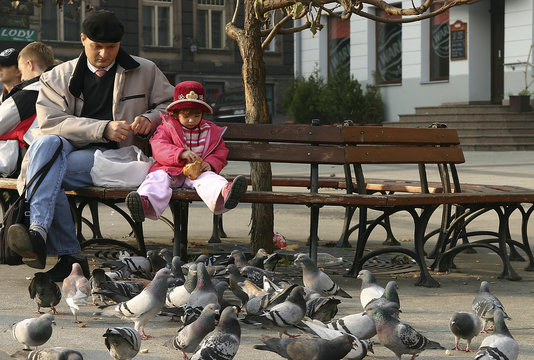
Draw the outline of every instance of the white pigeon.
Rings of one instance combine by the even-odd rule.
[[[512,336],[506,325],[504,312],[498,309],[494,313],[494,333],[483,340],[475,357],[475,360],[499,360],[503,359],[510,360],[515,360],[518,358],[519,348],[517,341]]]
[[[11,328],[14,339],[25,346],[23,350],[31,350],[31,346],[36,347],[42,345],[48,341],[52,334],[52,324],[55,324],[55,317],[51,314],[44,314],[37,318],[29,318],[13,324]]]
[[[105,309],[101,314],[107,316],[116,316],[134,322],[134,328],[140,333],[143,340],[149,337],[144,330],[146,323],[156,315],[163,307],[165,303],[166,294],[168,287],[168,282],[171,272],[167,267],[159,270],[153,280],[144,288],[142,292],[130,300],[108,307],[99,307]]]
[[[66,302],[74,316],[74,323],[80,323],[77,317],[78,311],[80,310],[79,306],[86,305],[88,297],[91,293],[91,286],[89,280],[84,276],[80,263],[73,263],[71,273],[63,280],[62,289],[62,294],[66,301]]]
[[[384,294],[385,290],[384,288],[377,284],[376,280],[373,274],[368,270],[362,270],[358,273],[357,278],[362,280],[361,288],[360,293],[360,301],[364,310],[372,300],[380,298]]]
[[[355,336],[343,331],[341,331],[326,327],[316,321],[303,320],[303,323],[307,325],[314,333],[322,339],[331,340],[345,334],[351,336],[352,343],[358,346],[354,348],[343,358],[353,360],[360,360],[367,356],[368,352],[374,353],[373,349],[372,342],[367,340],[360,340]]]
[[[323,296],[330,296],[334,295],[348,298],[352,297],[347,293],[325,273],[319,269],[307,254],[301,253],[296,256],[294,263],[296,265],[300,265],[303,273],[302,276],[304,286],[309,288],[317,292]]]
[[[129,327],[115,327],[107,330],[103,335],[105,338],[105,345],[113,359],[118,360],[126,360],[134,358],[139,352],[141,344],[141,338],[138,331]]]

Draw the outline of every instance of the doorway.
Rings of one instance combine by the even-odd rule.
[[[491,104],[501,104],[504,97],[504,12],[505,0],[491,0],[491,6],[490,10],[491,18]]]

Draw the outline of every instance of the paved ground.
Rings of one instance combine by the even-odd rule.
[[[429,289],[414,286],[416,272],[407,272],[411,268],[380,267],[381,262],[370,264],[370,269],[376,273],[380,285],[394,278],[398,282],[402,312],[401,317],[430,338],[439,342],[447,348],[452,348],[454,340],[448,329],[448,320],[453,311],[470,311],[472,299],[477,292],[481,280],[489,281],[493,293],[500,298],[513,320],[508,322],[509,329],[520,344],[520,359],[534,359],[533,292],[534,273],[523,271],[524,263],[512,262],[514,268],[524,279],[516,283],[496,278],[500,272],[500,260],[493,254],[480,251],[476,254],[461,254],[456,261],[457,269],[448,274],[431,273],[441,284],[440,288]],[[463,182],[519,185],[534,188],[534,152],[477,152],[466,154],[466,164],[458,166]],[[0,359],[17,353],[22,347],[11,337],[9,325],[34,315],[35,305],[28,295],[27,286],[35,271],[25,266],[10,267],[0,264]],[[87,324],[84,328],[72,323],[72,317],[63,299],[58,308],[60,312],[52,337],[45,347],[64,346],[80,350],[86,359],[109,359],[102,335],[108,327],[133,325],[118,319],[93,317],[95,307],[91,305],[82,309],[80,318]],[[225,216],[225,229],[229,237],[220,245],[208,245],[211,225],[211,215],[202,204],[192,204],[190,215],[190,234],[191,252],[199,252],[205,249],[211,253],[228,252],[235,247],[248,249],[248,235],[250,216],[250,205],[244,204]],[[352,261],[352,249],[340,249],[329,247],[339,239],[344,211],[334,207],[326,207],[321,210],[319,229],[320,251],[343,257],[343,266],[325,269],[354,299],[343,300],[340,306],[338,317],[361,311],[359,299],[360,280],[340,276]],[[308,252],[305,243],[309,225],[309,209],[303,206],[275,206],[275,229],[286,237],[291,252]],[[155,337],[143,342],[142,347],[147,353],[137,355],[139,359],[162,359],[181,358],[181,354],[162,345],[175,333],[178,325],[169,322],[167,317],[158,317],[147,324],[147,332]],[[235,359],[280,359],[277,355],[252,349],[252,345],[259,343],[261,334],[277,334],[243,324],[240,350]],[[161,222],[148,221],[144,227],[150,248],[171,247],[171,230]],[[127,230],[119,216],[112,211],[102,208],[103,235],[127,239]],[[369,169],[372,177],[396,177],[417,178],[416,169],[400,166],[379,166]],[[396,237],[409,247],[413,230],[408,218],[398,214],[392,220]],[[484,230],[496,230],[496,216],[488,215],[477,223],[477,228]],[[276,164],[272,167],[274,173],[308,173],[305,167],[288,167]],[[395,359],[390,351],[377,344],[371,359]],[[443,359],[447,357],[442,349],[422,352],[422,359]],[[518,215],[512,218],[511,234],[514,239],[521,239]],[[322,175],[342,174],[340,167],[326,167],[321,169]],[[379,246],[385,235],[378,230],[371,240],[371,247]],[[461,358],[474,358],[473,354],[453,351],[450,357]],[[291,274],[290,281],[300,282],[298,270],[285,269]],[[247,170],[230,164],[227,170],[230,174]],[[477,348],[486,334],[474,338],[473,348]],[[49,258],[47,268],[53,265],[55,259]],[[430,222],[435,226],[439,221],[439,217]],[[529,227],[530,234],[534,231],[532,223]]]

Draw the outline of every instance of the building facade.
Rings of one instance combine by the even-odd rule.
[[[80,40],[81,24],[88,8],[105,9],[115,12],[124,24],[126,31],[121,44],[129,53],[147,58],[155,62],[173,84],[187,79],[202,82],[206,89],[208,101],[213,103],[222,92],[242,89],[242,61],[239,50],[234,40],[226,36],[224,28],[233,16],[236,0],[84,0],[64,1],[62,8],[58,7],[55,0],[23,1],[0,0],[0,11],[8,16],[0,16],[0,49],[11,47],[20,49],[31,41],[43,41],[52,47],[57,58],[61,60],[69,60],[79,55],[82,50]],[[284,92],[289,80],[293,77],[293,36],[277,36],[265,53],[267,92],[273,112],[277,112]]]
[[[400,24],[379,23],[354,15],[346,21],[335,18],[324,18],[325,28],[314,36],[309,32],[295,33],[295,75],[307,76],[317,70],[325,79],[332,70],[342,64],[363,84],[371,82],[379,84],[385,105],[385,121],[398,121],[399,114],[413,114],[416,106],[439,106],[445,104],[507,104],[509,95],[516,94],[525,88],[525,65],[528,70],[527,83],[533,80],[532,67],[526,63],[534,35],[534,2],[530,0],[476,0],[467,5],[457,6],[433,18],[416,22]],[[412,6],[412,0],[387,1],[407,9]],[[367,7],[365,11],[381,15],[381,10]]]

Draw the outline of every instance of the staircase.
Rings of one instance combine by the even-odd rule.
[[[463,150],[472,151],[534,151],[534,112],[517,113],[509,111],[509,106],[493,105],[444,105],[435,107],[417,107],[415,114],[399,115],[400,121],[383,123],[384,126],[395,127],[426,127],[435,122],[444,123],[449,128],[457,129]]]

